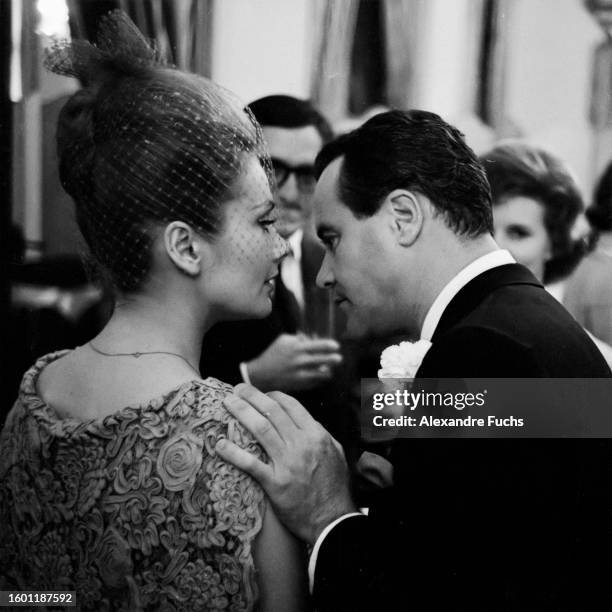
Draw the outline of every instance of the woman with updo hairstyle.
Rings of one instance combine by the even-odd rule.
[[[215,445],[226,438],[261,457],[264,453],[250,434],[225,410],[224,401],[231,401],[232,388],[217,379],[202,379],[197,369],[204,331],[220,320],[264,317],[271,311],[274,280],[287,247],[275,230],[269,162],[257,123],[232,94],[206,79],[167,67],[124,13],[113,12],[102,21],[97,46],[83,41],[58,44],[48,52],[45,65],[56,73],[78,77],[85,87],[67,102],[59,117],[57,137],[60,175],[63,186],[74,200],[76,217],[96,272],[114,289],[115,310],[106,327],[88,345],[43,356],[23,377],[18,399],[7,419],[0,442],[0,585],[1,589],[74,590],[78,607],[85,610],[302,610],[308,605],[303,551],[278,521],[259,484],[215,454]]]
[[[575,181],[567,167],[559,158],[544,150],[521,141],[507,141],[501,143],[480,158],[491,187],[493,209],[494,237],[499,246],[508,250],[519,263],[527,267],[534,275],[559,301],[564,302],[565,281],[577,266],[587,250],[586,232],[582,228],[584,204],[581,194]],[[612,363],[612,347],[590,334],[608,363]]]
[[[593,202],[586,212],[587,217],[593,229],[594,239],[591,250],[568,279],[564,299],[564,303],[573,316],[592,334],[608,343],[612,343],[612,163],[610,163],[601,176],[595,190]]]

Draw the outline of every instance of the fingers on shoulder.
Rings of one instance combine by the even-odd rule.
[[[240,408],[238,404],[243,401],[233,395],[228,395],[223,401],[225,414],[221,417],[226,424],[226,438],[229,443],[245,452],[252,454],[257,459],[263,461],[267,461],[267,455],[258,441],[256,437],[257,431],[262,428],[264,419],[253,423],[243,417],[240,412]]]
[[[221,459],[245,472],[263,484],[269,476],[269,468],[258,456],[227,439],[220,439],[215,446],[215,451]]]
[[[292,396],[280,391],[273,391],[268,393],[268,396],[280,406],[289,416],[298,428],[303,429],[307,429],[319,424],[311,416],[307,409],[296,399]]]

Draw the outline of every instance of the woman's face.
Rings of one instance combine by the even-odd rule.
[[[528,197],[516,196],[505,200],[493,206],[494,236],[499,246],[508,250],[518,262],[529,268],[539,280],[543,279],[545,263],[551,258],[551,243],[544,222],[544,207],[538,201]]]
[[[210,304],[212,317],[217,320],[226,320],[264,317],[270,314],[275,283],[274,279],[278,272],[278,264],[287,251],[287,244],[278,234],[275,227],[276,211],[266,176],[256,156],[250,156],[245,164],[242,174],[233,188],[231,200],[223,205],[223,227],[211,243],[212,265],[205,270],[203,289]]]

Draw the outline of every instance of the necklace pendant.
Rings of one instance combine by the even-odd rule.
[[[133,353],[133,356],[136,358],[138,358],[143,354],[139,352],[135,352],[137,353]]]

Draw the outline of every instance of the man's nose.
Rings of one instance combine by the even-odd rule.
[[[320,268],[316,278],[316,285],[320,288],[327,289],[331,289],[335,284],[335,279],[329,260],[328,254],[326,253],[323,260]]]
[[[300,194],[295,174],[294,172],[290,172],[285,182],[279,187],[278,192],[280,197],[285,200],[289,202],[294,202],[298,200]]]

